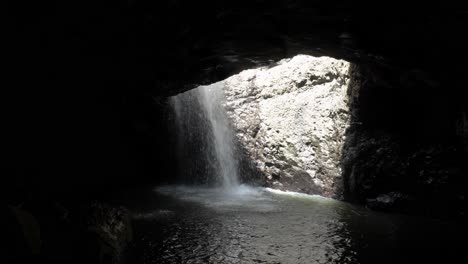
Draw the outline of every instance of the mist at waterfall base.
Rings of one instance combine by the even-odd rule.
[[[440,221],[416,217],[379,213],[338,201],[318,196],[282,191],[240,184],[242,178],[235,137],[223,108],[223,83],[206,86],[173,97],[172,105],[175,112],[178,142],[176,146],[180,161],[178,174],[183,185],[159,186],[146,200],[133,205],[134,231],[138,237],[135,248],[135,263],[418,263],[448,263],[455,260],[463,244],[460,226]]]

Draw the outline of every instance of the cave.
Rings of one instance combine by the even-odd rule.
[[[468,92],[466,81],[468,7],[464,4],[362,3],[290,0],[210,1],[201,2],[181,0],[162,1],[130,0],[126,1],[69,3],[61,1],[26,3],[7,0],[4,36],[4,81],[1,108],[1,148],[3,243],[6,247],[6,263],[377,263],[454,262],[464,255],[465,179],[468,172]]]

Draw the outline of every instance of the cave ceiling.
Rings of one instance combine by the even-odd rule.
[[[153,95],[172,95],[191,88],[197,85],[211,83],[228,77],[244,69],[268,65],[277,60],[298,54],[323,55],[344,59],[356,63],[376,65],[392,69],[416,70],[438,75],[449,66],[458,74],[463,74],[463,69],[452,65],[461,65],[466,58],[468,13],[466,6],[444,4],[403,5],[396,2],[365,4],[348,1],[268,1],[264,0],[246,1],[188,1],[180,0],[162,1],[129,0],[100,3],[85,1],[77,5],[63,1],[47,3],[35,3],[29,6],[13,1],[7,6],[11,12],[7,19],[14,30],[6,33],[13,51],[10,58],[14,66],[22,59],[33,61],[28,67],[50,73],[56,76],[76,77],[76,73],[103,81],[110,80],[125,83],[129,89]]]

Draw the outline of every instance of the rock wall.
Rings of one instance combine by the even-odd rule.
[[[282,60],[272,67],[244,71],[227,79],[224,86],[226,97],[225,106],[234,126],[243,154],[252,160],[257,170],[262,173],[267,185],[277,189],[323,195],[329,197],[340,197],[342,190],[340,163],[345,132],[349,119],[347,92],[349,80],[348,72],[349,63],[327,57],[315,57],[299,55],[291,59]]]
[[[129,248],[133,239],[133,232],[130,212],[124,207],[96,201],[82,201],[78,204],[72,201],[57,201],[35,197],[17,205],[8,205],[0,204],[0,217],[5,220],[6,225],[2,225],[2,244],[6,246],[5,250],[6,254],[4,263],[88,263],[111,264],[124,263],[127,257]]]
[[[384,68],[373,65],[352,65],[350,72],[351,78],[349,92],[351,114],[350,125],[347,131],[342,164],[345,191],[343,196],[346,200],[363,204],[371,208],[376,209],[442,217],[449,215],[464,216],[464,195],[465,177],[468,171],[468,135],[466,127],[467,104],[463,101],[466,97],[455,87],[459,85],[453,78],[426,74],[416,69],[405,70]]]

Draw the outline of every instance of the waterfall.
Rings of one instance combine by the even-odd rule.
[[[223,105],[225,101],[224,89],[224,83],[220,82],[215,84],[207,86],[201,86],[193,90],[178,95],[171,98],[171,103],[175,116],[175,122],[177,134],[177,152],[179,156],[179,172],[185,182],[210,184],[219,185],[225,188],[231,188],[239,185],[238,168],[238,161],[236,153],[235,139],[235,135]]]

